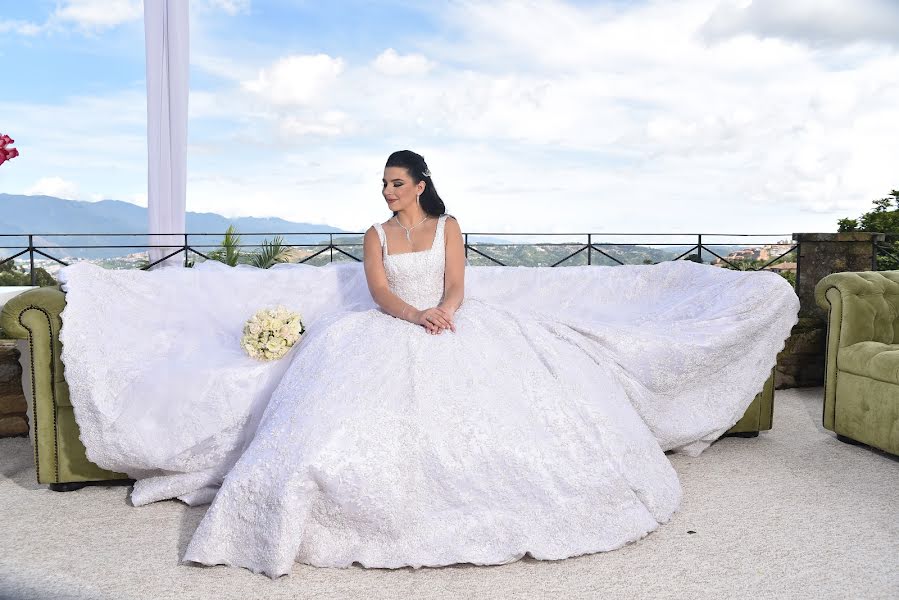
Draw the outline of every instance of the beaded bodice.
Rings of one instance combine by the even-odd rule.
[[[438,220],[433,246],[427,250],[394,254],[390,254],[388,249],[386,235],[381,225],[376,223],[374,227],[380,239],[385,270],[390,290],[404,301],[420,310],[436,306],[442,299],[444,291],[445,251],[444,228],[447,215],[441,215]]]

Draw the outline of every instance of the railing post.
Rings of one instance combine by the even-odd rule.
[[[587,249],[587,254],[588,266],[592,264],[592,234],[587,234],[587,239],[588,237],[587,244],[588,244]]]
[[[188,254],[188,247],[189,249],[188,240],[188,235],[186,232],[184,235],[184,266],[185,268],[189,266]]]
[[[469,238],[468,233],[464,233],[464,247],[466,260],[468,259],[469,253]]]
[[[702,258],[702,234],[698,234],[698,240],[697,249],[698,261],[701,265],[703,263]]]
[[[334,255],[333,234],[329,234],[329,244],[330,262],[333,263],[334,261]]]
[[[30,264],[30,285],[35,287],[36,283],[36,277],[34,261],[34,253],[33,234],[29,234],[28,237],[29,254]]]

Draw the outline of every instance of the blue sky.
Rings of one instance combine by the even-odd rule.
[[[672,0],[565,2],[558,0],[416,2],[247,0],[191,0],[191,82],[187,209],[236,216],[275,216],[360,230],[387,215],[378,191],[383,162],[390,151],[408,147],[425,155],[448,207],[468,231],[692,231],[748,233],[834,230],[836,218],[863,213],[874,199],[897,187],[895,157],[899,155],[899,49],[893,35],[899,28],[899,2],[884,0]],[[0,192],[54,195],[83,200],[110,198],[146,204],[145,104],[142,7],[136,0],[0,1],[0,131],[16,138],[21,156],[0,167]]]

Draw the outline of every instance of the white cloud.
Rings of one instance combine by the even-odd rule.
[[[337,136],[353,143],[359,163],[365,155],[377,167],[389,151],[406,146],[442,158],[432,167],[440,189],[470,228],[496,230],[511,220],[517,228],[548,229],[546,207],[553,206],[552,226],[569,228],[681,230],[743,228],[769,231],[772,219],[789,229],[826,225],[832,230],[837,217],[864,211],[871,199],[896,186],[888,158],[899,153],[899,140],[892,116],[899,94],[891,73],[899,72],[897,53],[853,49],[849,65],[836,70],[830,64],[848,60],[840,48],[827,53],[780,40],[743,36],[708,46],[698,34],[720,3],[714,0],[656,1],[634,6],[578,7],[560,2],[457,3],[439,14],[453,27],[417,53],[398,48],[382,52],[369,63],[352,64],[330,56],[321,65],[340,64],[339,74],[324,68],[327,93],[274,93],[269,80],[310,81],[307,90],[322,90],[312,68],[296,69],[298,77],[268,77],[254,121],[264,128],[274,128],[274,139],[313,161],[325,138]],[[364,209],[346,198],[354,187],[317,183],[342,199],[334,203],[331,224],[360,227]],[[407,93],[383,83],[384,65],[408,65],[411,55],[442,68],[419,69]],[[329,123],[323,116],[328,111],[341,117]],[[269,212],[288,210],[273,201]],[[287,187],[272,194],[284,198]]]
[[[125,23],[142,19],[143,11],[141,0],[67,0],[57,7],[51,18],[53,20],[65,23],[70,23],[84,29],[98,29],[114,27]]]
[[[148,204],[148,196],[147,192],[139,192],[135,193],[129,194],[123,197],[122,200],[141,206],[146,207]]]
[[[838,217],[855,216],[896,185],[894,160],[898,156],[899,50],[889,46],[799,44],[771,35],[734,35],[709,45],[701,33],[721,4],[716,0],[649,0],[644,3],[577,6],[558,1],[510,2],[454,2],[435,13],[440,32],[414,44],[392,39],[393,49],[376,48],[366,57],[300,53],[277,45],[266,52],[260,40],[244,40],[254,51],[235,43],[228,56],[201,44],[193,54],[207,73],[217,74],[214,85],[191,90],[189,209],[236,215],[277,216],[359,230],[384,215],[378,184],[388,152],[406,147],[426,154],[440,191],[467,231],[550,230],[764,231],[833,230]],[[145,104],[141,90],[106,99],[70,99],[62,106],[0,106],[0,113],[21,125],[36,165],[79,184],[86,193],[130,200],[145,180]],[[399,86],[383,75],[411,76]],[[15,189],[22,189],[42,175],[34,172]],[[22,161],[8,175],[26,171],[30,163]]]
[[[25,191],[25,195],[44,195],[67,199],[79,199],[79,189],[77,184],[59,177],[43,177]]]
[[[340,111],[333,110],[303,118],[295,115],[289,115],[284,117],[279,124],[280,133],[285,140],[289,141],[296,138],[308,135],[330,137],[345,135],[353,130],[353,125],[348,115]]]
[[[294,55],[281,58],[269,67],[261,70],[256,79],[243,82],[244,89],[258,94],[275,105],[284,106],[314,104],[312,103],[327,104],[329,99],[326,95],[330,87],[334,84],[345,68],[344,59],[334,58],[325,54],[317,55]]]
[[[896,44],[899,27],[899,4],[893,0],[788,0],[754,0],[737,4],[731,0],[719,4],[700,32],[709,39],[718,40],[742,34],[748,34],[760,37],[771,37],[814,44],[842,44],[863,41],[879,41]]]
[[[17,20],[0,20],[0,33],[16,33],[25,36],[33,36],[39,34],[43,29],[41,25],[25,21]]]
[[[419,54],[400,55],[393,48],[389,48],[377,56],[373,63],[374,68],[378,71],[389,76],[408,76],[423,75],[429,72],[435,65],[424,56]]]
[[[0,20],[0,33],[15,33],[25,36],[31,36],[74,28],[83,32],[99,31],[142,20],[144,12],[142,0],[64,0],[57,3],[55,10],[49,15],[45,22],[40,24],[21,20]],[[212,12],[220,11],[232,16],[248,13],[251,7],[251,0],[182,0],[190,1],[191,11],[202,15]]]

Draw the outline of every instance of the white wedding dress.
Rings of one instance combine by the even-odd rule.
[[[136,505],[177,496],[193,504],[214,500],[186,550],[185,561],[242,566],[272,576],[288,573],[295,561],[322,566],[387,567],[506,563],[529,553],[539,559],[555,559],[617,548],[654,530],[677,510],[681,491],[665,450],[700,451],[737,421],[764,382],[796,318],[798,300],[787,282],[775,274],[728,271],[682,261],[639,267],[467,268],[465,301],[454,317],[457,331],[431,336],[422,327],[385,315],[370,301],[361,267],[284,267],[265,271],[216,267],[115,274],[83,264],[64,269],[67,301],[61,338],[73,405],[91,461],[138,478],[132,497]],[[378,225],[390,290],[418,309],[437,305],[443,293],[445,248],[443,216],[431,250],[391,255]],[[242,355],[236,340],[244,320],[258,308],[278,303],[302,312],[309,332],[287,357],[275,363],[258,363]],[[93,301],[114,325],[85,324]]]

